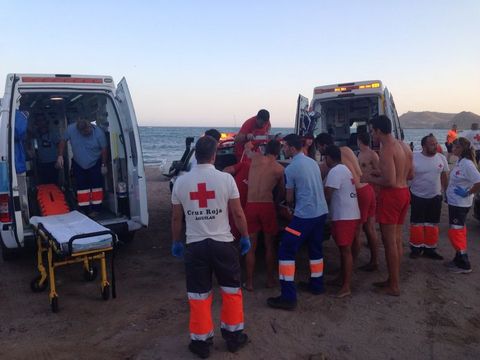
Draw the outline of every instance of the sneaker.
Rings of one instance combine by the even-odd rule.
[[[451,271],[455,273],[464,273],[464,274],[472,272],[472,269],[467,254],[460,254],[455,262],[456,267],[455,268],[451,268]]]
[[[226,342],[227,348],[229,352],[234,353],[236,352],[247,344],[248,338],[248,337],[245,333],[241,332],[236,332],[238,333],[232,334],[233,335],[227,337]]]
[[[423,253],[423,257],[429,258],[435,260],[442,260],[444,259],[443,256],[442,256],[436,252],[436,249],[432,248],[428,248],[430,249],[425,249]]]
[[[295,301],[291,301],[283,299],[281,296],[277,296],[279,297],[272,297],[267,299],[267,303],[269,307],[276,308],[286,310],[293,310],[296,308],[297,302]]]
[[[189,345],[189,350],[201,358],[204,359],[208,358],[210,354],[209,344],[205,341],[197,340],[192,340]]]
[[[411,246],[411,251],[409,257],[412,259],[416,259],[422,256],[423,250],[422,248],[416,247]]]
[[[300,281],[297,285],[297,288],[301,291],[308,292],[314,295],[320,295],[324,293],[326,291],[323,289],[312,289],[312,288],[309,282],[304,281]]]

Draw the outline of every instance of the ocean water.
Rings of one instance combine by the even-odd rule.
[[[185,149],[185,138],[191,136],[196,139],[211,127],[140,127],[140,133],[145,165],[157,165],[161,167],[163,171],[167,171],[172,161],[180,159]],[[444,143],[448,130],[442,129],[404,129],[405,139],[407,143],[413,142],[415,150],[421,150],[420,142],[422,137],[430,133],[434,134],[439,142],[445,150]],[[271,134],[276,134],[280,133],[285,135],[293,132],[293,128],[272,128]],[[222,132],[236,132],[239,128],[226,127],[217,129]]]

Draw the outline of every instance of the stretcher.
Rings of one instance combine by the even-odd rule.
[[[58,312],[58,296],[55,283],[55,269],[61,266],[77,263],[83,263],[84,275],[85,280],[92,281],[96,278],[97,270],[93,263],[96,259],[100,261],[101,275],[101,295],[104,300],[108,300],[110,296],[110,284],[107,277],[106,254],[111,251],[111,283],[112,297],[116,298],[114,268],[114,248],[118,237],[111,231],[76,210],[65,214],[46,216],[35,216],[30,219],[30,223],[34,226],[37,245],[37,267],[40,274],[31,281],[31,291],[38,292],[44,291],[49,284],[49,297],[52,312]],[[46,253],[47,265],[43,265]]]

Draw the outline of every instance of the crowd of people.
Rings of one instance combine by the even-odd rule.
[[[268,141],[263,153],[255,151],[254,136],[269,134],[270,124],[268,111],[260,110],[257,115],[246,121],[236,138],[235,151],[239,163],[219,171],[214,167],[218,140],[212,131],[198,140],[195,146],[196,166],[176,180],[172,193],[172,252],[174,256],[184,257],[190,310],[190,350],[201,358],[209,357],[214,331],[211,314],[212,294],[212,272],[216,276],[222,295],[221,332],[229,351],[235,352],[249,342],[244,327],[242,288],[248,291],[254,291],[255,252],[260,238],[264,240],[267,275],[266,287],[276,286],[275,269],[278,260],[279,296],[266,299],[269,307],[293,311],[297,304],[297,289],[319,296],[325,292],[323,247],[326,221],[331,220],[331,234],[339,250],[341,267],[339,276],[326,284],[339,287],[335,297],[352,296],[351,282],[354,265],[360,250],[360,236],[364,231],[370,251],[370,261],[358,268],[367,271],[378,271],[378,239],[375,222],[379,224],[388,273],[384,281],[373,283],[376,292],[392,296],[400,296],[400,268],[403,256],[402,227],[410,208],[410,258],[415,259],[421,256],[436,260],[444,259],[437,251],[442,200],[448,203],[449,219],[448,237],[455,251],[455,258],[446,265],[456,273],[472,272],[467,253],[466,216],[472,204],[474,194],[480,190],[480,174],[477,168],[475,149],[471,141],[448,134],[448,150],[459,159],[450,171],[445,155],[438,152],[438,142],[434,135],[428,134],[421,141],[422,151],[413,153],[407,144],[393,136],[391,121],[387,116],[378,116],[370,120],[370,129],[357,133],[358,151],[357,155],[347,146],[336,146],[331,134],[322,133],[317,136],[289,134],[280,141],[275,139]],[[310,277],[308,282],[295,282],[296,255],[303,243],[308,246]],[[277,219],[280,212],[287,217],[288,223],[280,234],[280,242],[276,253],[275,240],[280,231]],[[281,151],[289,161],[285,168],[277,162]],[[241,278],[241,255],[245,255],[245,282]],[[186,246],[181,242],[183,218],[186,224]],[[370,148],[372,141],[381,145],[378,153]]]

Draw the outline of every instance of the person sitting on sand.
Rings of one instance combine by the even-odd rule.
[[[267,270],[267,287],[272,287],[275,285],[274,272],[275,263],[274,244],[274,238],[278,232],[277,216],[273,199],[273,190],[277,190],[277,199],[279,200],[283,197],[284,191],[284,168],[276,160],[280,154],[281,146],[280,142],[276,140],[272,140],[267,143],[265,150],[265,156],[257,153],[252,157],[248,179],[248,196],[245,211],[251,242],[251,248],[246,257],[246,278],[245,289],[249,291],[253,291],[253,278],[255,263],[255,254],[259,232],[262,231],[264,235],[265,255]]]
[[[356,189],[354,183],[353,176],[348,167],[341,163],[342,158],[340,148],[334,145],[330,145],[325,149],[326,163],[330,170],[328,173],[325,184],[325,196],[328,203],[332,221],[331,234],[340,250],[341,260],[341,268],[342,286],[336,297],[342,298],[351,294],[351,282],[353,262],[352,253],[352,246],[360,219],[360,210],[358,205]]]

